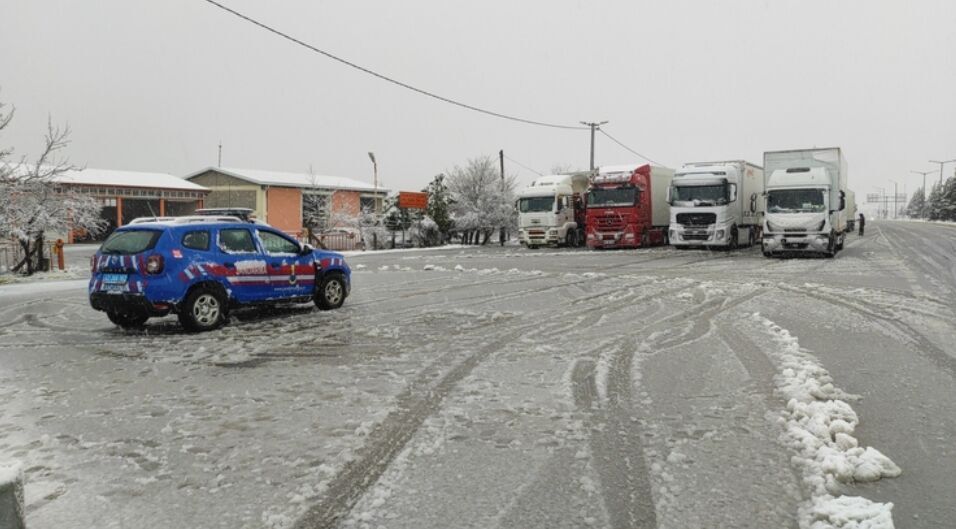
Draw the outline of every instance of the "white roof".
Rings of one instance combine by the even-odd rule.
[[[53,180],[62,183],[85,185],[93,185],[123,187],[136,187],[198,191],[209,191],[206,188],[171,174],[87,168],[69,171],[56,176]]]
[[[187,180],[193,178],[209,171],[214,171],[259,185],[306,188],[336,189],[375,192],[376,188],[372,184],[350,178],[334,176],[318,175],[313,175],[306,173],[293,173],[273,171],[215,167],[208,167],[185,176]],[[388,189],[380,186],[376,189],[380,193],[387,193]]]

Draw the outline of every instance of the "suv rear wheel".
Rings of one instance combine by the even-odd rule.
[[[314,302],[317,307],[322,310],[328,310],[340,308],[344,302],[346,295],[346,291],[345,280],[341,274],[329,274],[323,278],[319,286],[314,295]]]
[[[222,295],[213,289],[205,287],[199,287],[192,291],[187,297],[179,314],[179,319],[184,328],[190,331],[196,332],[212,330],[222,325],[225,318],[225,303]]]

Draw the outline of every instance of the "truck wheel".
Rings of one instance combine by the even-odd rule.
[[[752,247],[756,245],[756,229],[752,226],[747,230],[749,231],[748,238],[748,247]]]
[[[330,274],[324,277],[314,295],[314,302],[317,307],[322,310],[328,310],[340,308],[344,302],[346,295],[346,289],[344,277],[340,274]]]
[[[569,230],[566,235],[565,246],[570,248],[577,246],[577,233],[573,230]]]
[[[179,321],[186,330],[193,332],[199,332],[212,330],[222,325],[225,319],[225,300],[222,294],[211,288],[205,287],[200,287],[193,290],[187,297],[179,314]]]
[[[646,229],[645,230],[642,234],[640,244],[642,248],[647,247],[648,247],[649,243],[649,235]]]
[[[834,234],[831,232],[828,242],[827,250],[823,253],[826,258],[833,258],[836,253],[836,244]]]
[[[729,246],[730,249],[737,249],[739,246],[739,235],[738,230],[735,224],[731,229],[730,241]]]
[[[124,329],[132,329],[141,328],[147,320],[149,316],[145,314],[125,313],[111,311],[107,312],[107,316],[112,323]]]

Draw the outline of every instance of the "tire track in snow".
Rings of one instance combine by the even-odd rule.
[[[800,289],[787,285],[780,284],[776,288],[795,294],[817,299],[825,302],[857,313],[863,316],[879,320],[910,339],[915,350],[918,354],[935,364],[939,369],[946,372],[951,378],[956,379],[956,358],[947,353],[936,345],[924,335],[908,324],[896,318],[877,309],[870,309],[861,307],[853,303],[806,289]]]

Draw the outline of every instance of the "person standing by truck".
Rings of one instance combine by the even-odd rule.
[[[864,214],[860,211],[859,218],[859,236],[863,236],[864,234],[865,219]]]

